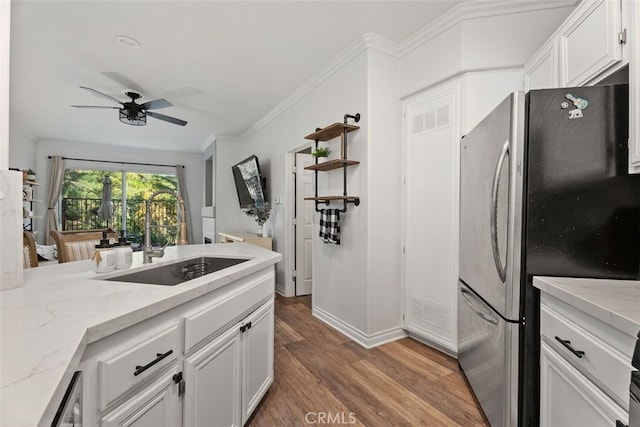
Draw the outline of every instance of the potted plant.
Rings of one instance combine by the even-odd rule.
[[[326,158],[331,152],[331,150],[327,147],[317,147],[315,151],[310,154],[314,157],[321,158]]]
[[[36,178],[36,174],[33,170],[29,168],[27,171],[27,180],[35,182]]]
[[[269,202],[260,202],[262,203],[257,203],[252,207],[246,210],[245,209],[245,214],[253,217],[258,224],[258,235],[264,237],[264,231],[263,227],[266,222],[269,218],[271,209]]]

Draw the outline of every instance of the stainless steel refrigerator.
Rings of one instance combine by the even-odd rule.
[[[533,275],[627,279],[639,279],[640,261],[640,175],[628,175],[628,85],[610,85],[512,93],[461,141],[460,246],[458,310],[458,353],[460,366],[492,426],[537,426],[539,418],[539,293],[532,285]]]

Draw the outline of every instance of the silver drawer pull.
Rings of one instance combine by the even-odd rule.
[[[585,351],[576,350],[571,346],[571,342],[568,340],[564,340],[557,336],[555,336],[555,339],[559,342],[572,353],[576,356],[576,357],[581,358],[585,355]]]

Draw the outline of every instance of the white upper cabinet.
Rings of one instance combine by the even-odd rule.
[[[526,92],[533,89],[554,88],[559,87],[558,52],[558,39],[554,38],[547,42],[524,66],[525,79],[524,86]]]
[[[591,80],[618,63],[622,61],[622,44],[620,39],[622,31],[621,4],[619,0],[598,0],[596,1],[585,1],[579,5],[575,12],[567,19],[561,28],[559,35],[560,69],[560,86],[565,87],[587,85]]]
[[[594,84],[628,64],[629,68],[629,88],[630,92],[629,109],[629,173],[640,173],[640,29],[640,5],[638,0],[583,0],[552,36],[524,66],[524,84],[525,90],[589,85]]]

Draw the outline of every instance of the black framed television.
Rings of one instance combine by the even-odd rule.
[[[240,207],[242,209],[248,209],[262,203],[266,202],[266,178],[262,176],[257,156],[253,155],[232,166],[232,170]]]

